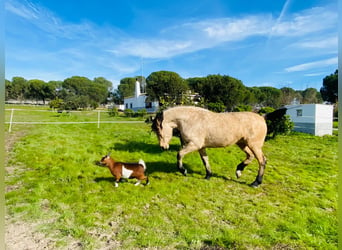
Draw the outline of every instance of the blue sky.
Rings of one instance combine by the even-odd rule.
[[[261,0],[257,1],[235,0],[175,0],[171,1],[131,0],[114,1],[110,0],[5,0],[5,67],[6,79],[10,79],[14,76],[21,76],[27,79],[62,80],[75,75],[87,77],[91,79],[102,76],[111,81],[115,88],[123,77],[132,77],[143,74],[146,78],[152,72],[163,70],[177,72],[182,78],[207,76],[211,74],[229,75],[241,80],[247,86],[272,86],[277,88],[290,87],[297,90],[301,90],[311,87],[319,89],[322,85],[322,79],[336,70],[338,66],[338,42],[337,27],[338,21],[337,0]]]

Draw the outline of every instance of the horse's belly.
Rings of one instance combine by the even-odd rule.
[[[211,136],[206,138],[205,145],[207,147],[224,147],[229,145],[234,144],[234,140],[228,136]]]

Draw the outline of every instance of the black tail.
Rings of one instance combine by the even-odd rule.
[[[266,121],[267,127],[267,135],[266,140],[273,138],[279,133],[282,133],[284,129],[282,125],[283,121],[287,118],[284,118],[287,110],[288,109],[284,107],[276,110],[270,113],[265,114],[264,117]]]
[[[265,114],[265,116],[264,116],[266,121],[269,120],[273,122],[274,121],[276,121],[282,119],[282,117],[286,114],[287,108],[283,107],[283,108],[278,109],[270,113]]]

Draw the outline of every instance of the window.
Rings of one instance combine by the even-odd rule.
[[[298,109],[296,110],[297,112],[297,117],[301,117],[302,115],[302,109]]]
[[[145,108],[152,108],[152,103],[150,102],[146,102],[145,104]]]

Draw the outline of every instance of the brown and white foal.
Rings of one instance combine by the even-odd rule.
[[[118,184],[121,178],[132,179],[130,178],[135,178],[137,179],[136,186],[140,184],[142,180],[146,181],[145,185],[149,185],[149,180],[147,176],[145,175],[146,167],[145,163],[144,161],[140,159],[138,163],[131,163],[117,162],[113,160],[110,156],[111,155],[107,155],[103,157],[102,158],[100,162],[100,163],[108,167],[112,174],[115,178],[115,187],[118,187]]]

